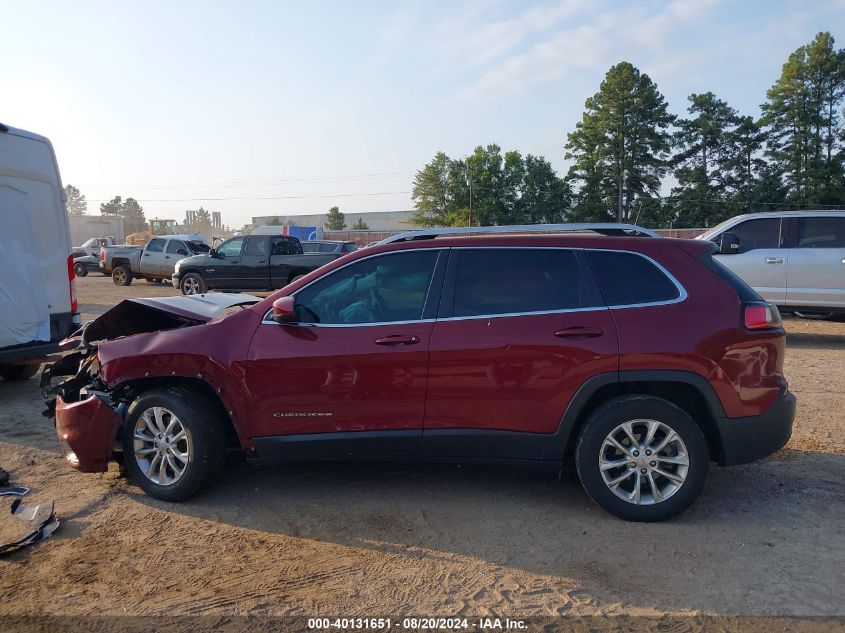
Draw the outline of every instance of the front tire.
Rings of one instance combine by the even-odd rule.
[[[30,364],[26,365],[20,364],[0,364],[0,377],[7,381],[22,381],[33,377],[38,371],[41,365],[35,364]]]
[[[120,265],[115,267],[112,273],[113,282],[117,285],[128,286],[132,283],[132,272],[128,265]]]
[[[74,272],[75,276],[79,278],[87,276],[88,272],[86,266],[81,263],[75,263],[74,266]]]
[[[189,295],[204,294],[208,289],[207,283],[202,276],[197,273],[187,273],[180,279],[180,289],[183,295]]]
[[[710,459],[707,443],[701,429],[686,412],[667,400],[647,395],[629,395],[615,398],[601,405],[590,415],[581,432],[576,449],[576,467],[583,486],[590,497],[600,506],[617,517],[631,521],[661,521],[674,517],[688,508],[699,495],[705,483]]]
[[[166,501],[181,501],[196,495],[221,468],[225,454],[225,441],[222,422],[218,411],[196,392],[180,387],[154,389],[143,394],[130,405],[122,434],[124,466],[131,479],[149,496]]]

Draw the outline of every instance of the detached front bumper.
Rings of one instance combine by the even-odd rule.
[[[715,418],[723,449],[723,458],[719,463],[724,466],[736,465],[753,462],[774,453],[785,445],[791,436],[796,407],[796,399],[793,393],[786,391],[775,400],[770,410],[761,415],[739,418]]]
[[[56,428],[65,457],[71,467],[82,472],[104,472],[113,449],[114,441],[121,423],[120,415],[114,410],[110,404],[96,395],[85,395],[77,402],[68,403],[57,396],[55,410]]]

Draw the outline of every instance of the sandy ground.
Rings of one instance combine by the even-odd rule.
[[[43,402],[35,380],[0,385],[0,463],[12,473],[13,483],[32,487],[29,504],[53,498],[63,525],[51,540],[0,560],[0,615],[68,614],[373,616],[378,615],[499,615],[663,614],[842,615],[845,607],[845,323],[790,320],[786,372],[799,403],[794,435],[785,449],[760,463],[724,469],[713,466],[703,495],[689,512],[664,524],[629,524],[615,519],[592,504],[573,475],[556,476],[500,468],[420,465],[326,464],[283,466],[229,465],[215,486],[195,501],[174,505],[151,500],[112,471],[102,475],[84,475],[67,468],[60,457],[51,422],[40,416]],[[78,281],[81,309],[88,319],[113,305],[121,297],[175,294],[174,288],[139,282],[122,289],[97,274]],[[11,516],[1,515],[0,531],[10,529]]]

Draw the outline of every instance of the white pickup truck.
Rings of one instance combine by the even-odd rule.
[[[109,236],[107,237],[96,237],[86,240],[82,245],[73,247],[72,254],[74,258],[86,256],[97,256],[102,247],[110,247],[115,245],[114,237]]]
[[[142,278],[152,282],[169,281],[175,269],[176,262],[183,258],[208,252],[209,248],[202,234],[169,235],[154,237],[144,247],[132,246],[101,247],[99,264],[101,271],[112,276],[113,282],[117,285],[129,286],[134,278]]]

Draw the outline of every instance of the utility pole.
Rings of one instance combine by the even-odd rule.
[[[471,170],[467,167],[468,178],[469,190],[469,209],[468,226],[471,227],[472,225],[472,177]]]

